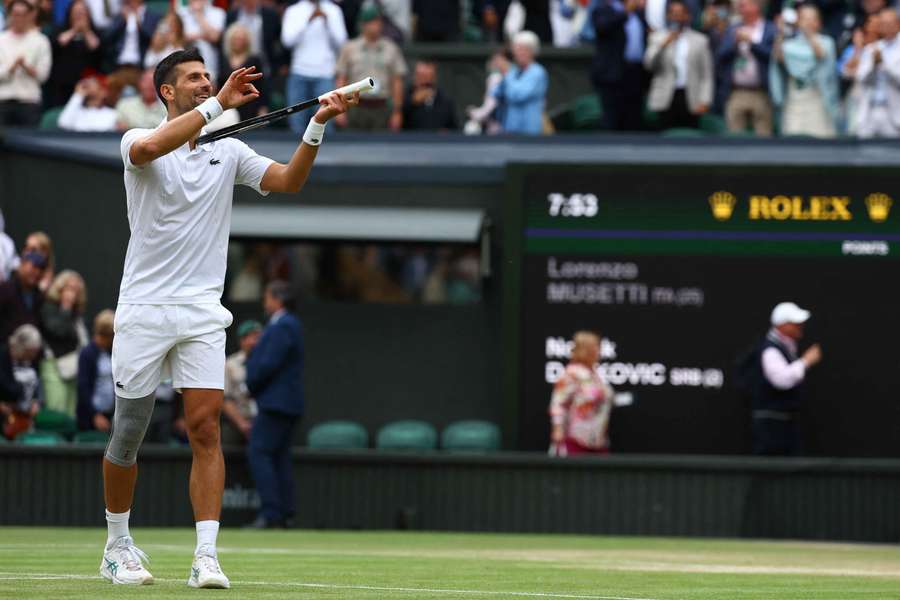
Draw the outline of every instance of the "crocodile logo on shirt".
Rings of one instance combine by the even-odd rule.
[[[217,159],[213,158],[209,161],[210,166],[211,165],[216,165],[220,164],[221,161]]]

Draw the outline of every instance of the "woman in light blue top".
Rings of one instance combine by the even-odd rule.
[[[529,31],[523,31],[514,36],[512,42],[512,53],[515,64],[508,70],[503,80],[494,92],[495,96],[505,109],[502,124],[504,132],[537,135],[543,133],[543,114],[548,83],[547,71],[535,61],[540,45],[537,35]]]
[[[784,40],[784,24],[780,23],[770,68],[770,91],[774,104],[781,109],[782,120],[781,131],[783,135],[807,135],[819,137],[832,137],[836,136],[839,113],[839,101],[835,45],[831,38],[820,33],[821,21],[818,10],[813,5],[804,5],[798,10],[797,35]]]

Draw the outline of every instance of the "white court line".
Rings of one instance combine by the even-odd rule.
[[[526,592],[428,588],[332,584],[292,582],[232,581],[236,585],[267,586],[366,591],[468,595],[538,598],[552,598],[582,600],[656,600],[658,599],[615,596],[572,594],[545,592]],[[93,580],[102,581],[99,576],[67,574],[0,572],[0,581],[32,581],[55,580]],[[154,582],[166,582],[185,583],[185,579],[170,579],[154,578]]]

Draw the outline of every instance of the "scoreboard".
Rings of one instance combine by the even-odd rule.
[[[602,334],[601,372],[619,393],[610,422],[613,452],[735,454],[749,451],[749,404],[733,387],[734,362],[766,334],[770,310],[780,301],[794,301],[813,312],[801,350],[814,341],[822,344],[825,359],[808,374],[808,392],[800,414],[805,454],[841,456],[900,456],[900,400],[896,378],[900,368],[897,268],[900,264],[900,181],[889,169],[773,167],[514,165],[511,169],[507,214],[506,250],[513,273],[507,278],[505,302],[515,348],[510,357],[512,403],[517,413],[517,444],[521,449],[546,450],[549,432],[547,410],[552,386],[567,363],[572,333],[585,328]]]

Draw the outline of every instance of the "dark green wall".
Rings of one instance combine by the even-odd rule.
[[[429,530],[774,538],[863,541],[895,544],[900,541],[900,461],[888,460],[663,457],[645,456],[556,459],[538,455],[503,453],[484,456],[391,454],[374,451],[330,453],[295,450],[293,460],[297,486],[297,522],[302,528],[379,529],[403,528]],[[102,519],[101,447],[40,448],[0,444],[0,525],[101,525]],[[189,526],[192,522],[187,483],[191,457],[188,449],[143,448],[140,475],[131,521],[135,526]],[[238,526],[252,519],[257,500],[241,450],[226,449],[227,476],[222,518],[224,526]]]
[[[441,306],[341,304],[313,304],[299,308],[306,327],[307,366],[305,384],[308,412],[297,438],[303,439],[309,425],[330,418],[359,419],[373,434],[384,422],[405,418],[421,418],[440,427],[456,419],[481,418],[501,423],[503,408],[498,374],[499,286],[494,277],[485,281],[485,303],[475,306]],[[88,283],[90,319],[100,309],[115,306],[128,237],[128,231],[121,169],[7,152],[0,155],[0,206],[5,212],[8,232],[20,246],[28,232],[41,228],[54,239],[59,268],[73,268],[82,274]],[[238,186],[234,203],[285,203],[407,206],[478,207],[494,216],[501,201],[499,186],[441,186],[351,183],[343,184],[316,184],[311,182],[299,197],[274,194],[264,198]],[[232,306],[236,323],[247,316],[262,317],[261,306]],[[500,236],[494,236],[494,262],[498,266]]]

